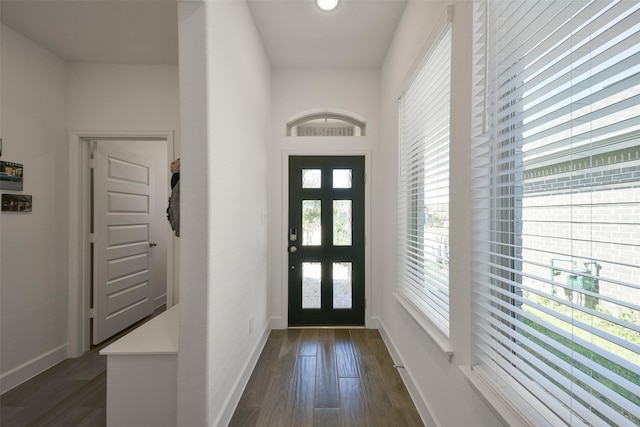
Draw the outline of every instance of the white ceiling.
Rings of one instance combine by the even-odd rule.
[[[178,64],[177,0],[1,0],[1,18],[2,22],[69,62],[82,62],[144,64]],[[334,12],[322,12],[312,0],[248,0],[249,6],[272,67],[277,68],[325,68],[380,67],[407,0],[343,0]]]
[[[177,64],[178,57],[177,7],[175,1],[138,1],[44,0],[40,1],[28,0],[1,0],[1,21],[10,27],[69,62],[86,62],[136,64]]]
[[[335,68],[380,67],[406,4],[406,0],[342,0],[337,9],[330,12],[324,12],[318,8],[313,0],[249,0],[249,6],[256,25],[273,68]]]

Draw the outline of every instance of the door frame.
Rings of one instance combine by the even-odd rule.
[[[90,298],[90,273],[91,269],[89,252],[90,186],[89,157],[90,153],[88,141],[94,139],[111,139],[115,140],[132,139],[155,141],[166,146],[168,159],[174,159],[174,131],[115,131],[111,132],[91,131],[72,131],[69,137],[69,202],[68,284],[69,282],[67,329],[67,357],[77,357],[90,349],[90,338],[89,315],[91,303]],[[173,235],[168,232],[167,241],[167,308],[174,306],[174,288],[176,269],[174,264],[176,259]]]
[[[282,182],[281,192],[282,196],[282,213],[278,241],[281,249],[281,270],[282,278],[281,289],[282,325],[277,324],[271,325],[277,328],[288,328],[289,323],[288,312],[288,293],[289,261],[287,249],[288,245],[287,235],[289,227],[289,156],[364,156],[365,172],[364,228],[365,240],[364,254],[365,262],[364,268],[365,274],[365,327],[375,326],[372,319],[371,288],[371,246],[370,242],[371,230],[371,161],[372,151],[368,149],[325,149],[283,149],[281,158]]]

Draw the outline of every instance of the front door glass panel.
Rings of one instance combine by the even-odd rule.
[[[322,174],[320,169],[302,169],[302,188],[321,188],[321,182]]]
[[[322,205],[321,200],[302,200],[302,244],[305,246],[321,246],[322,233],[321,217]]]
[[[333,309],[348,309],[352,308],[352,263],[348,262],[337,262],[333,264]]]
[[[321,263],[305,262],[302,265],[302,309],[314,309],[321,308]]]
[[[340,188],[352,188],[352,169],[333,169],[333,188],[339,189]]]
[[[351,246],[352,242],[352,200],[333,200],[333,244],[336,246]]]

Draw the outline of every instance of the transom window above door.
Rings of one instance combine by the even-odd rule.
[[[286,136],[292,136],[364,136],[366,128],[366,120],[358,115],[349,112],[323,110],[319,111],[312,111],[299,114],[291,118],[287,123]]]

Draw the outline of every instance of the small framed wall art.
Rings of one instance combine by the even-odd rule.
[[[23,164],[16,163],[10,162],[0,161],[0,189],[19,191],[23,191],[23,185],[24,169]]]
[[[32,195],[16,194],[2,194],[2,212],[32,212]]]

